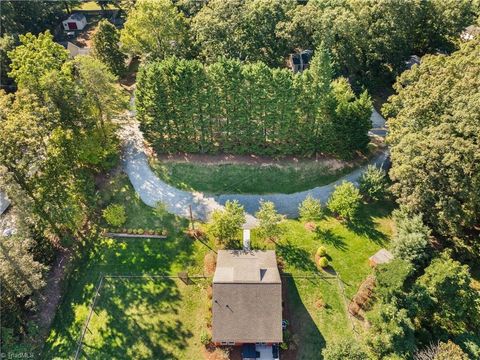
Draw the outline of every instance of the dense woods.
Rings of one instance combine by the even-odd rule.
[[[118,144],[110,116],[122,108],[122,96],[114,83],[115,79],[100,61],[87,57],[69,60],[67,52],[62,46],[54,42],[51,33],[45,32],[36,36],[29,34],[20,36],[20,45],[8,53],[11,62],[9,75],[15,80],[19,90],[12,94],[0,93],[0,187],[7,192],[18,218],[17,233],[14,238],[0,241],[0,279],[2,283],[2,294],[1,301],[2,315],[2,343],[14,348],[17,336],[27,334],[27,316],[38,307],[39,291],[45,284],[43,277],[55,258],[55,254],[68,249],[81,248],[93,234],[90,222],[95,211],[94,175],[113,166],[118,158]]]
[[[440,55],[424,57],[421,65],[402,74],[395,85],[396,95],[390,98],[384,109],[389,118],[392,167],[390,174],[394,183],[392,188],[400,203],[406,206],[410,211],[423,213],[426,221],[436,232],[472,254],[478,254],[480,247],[478,240],[478,231],[480,223],[480,129],[479,119],[480,109],[480,41],[474,40],[464,44],[461,49],[449,56]]]
[[[371,101],[366,91],[357,98],[344,78],[333,80],[329,57],[326,51],[319,51],[308,70],[300,74],[292,74],[288,69],[273,69],[260,62],[244,64],[237,60],[221,60],[206,67],[196,60],[184,60],[173,58],[146,65],[139,75],[136,96],[136,104],[142,129],[149,140],[159,152],[177,152],[208,153],[223,152],[237,154],[292,155],[310,155],[318,153],[327,153],[350,159],[358,151],[365,151],[369,140],[367,133],[370,126]]]

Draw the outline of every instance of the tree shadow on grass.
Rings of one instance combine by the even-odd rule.
[[[345,251],[348,249],[348,245],[344,240],[343,238],[333,233],[331,229],[323,229],[319,227],[318,226],[315,230],[315,239],[320,241],[326,244],[331,245],[340,250]]]
[[[277,254],[288,264],[300,270],[316,273],[318,273],[318,270],[315,264],[311,258],[311,254],[303,248],[297,247],[288,241],[285,243],[277,243],[276,248]]]
[[[385,244],[388,239],[387,235],[376,229],[374,219],[375,217],[386,216],[388,209],[383,208],[379,205],[375,206],[376,204],[371,205],[367,204],[363,204],[358,212],[356,218],[346,223],[346,227],[357,234],[367,237],[377,244],[381,245]]]
[[[296,285],[296,280],[292,277],[282,277],[284,306],[284,318],[288,319],[291,326],[291,331],[294,339],[298,340],[297,349],[297,355],[290,350],[287,357],[292,358],[304,359],[309,358],[313,354],[317,354],[314,356],[320,356],[322,350],[325,346],[326,342],[310,314],[303,303]]]
[[[186,349],[188,339],[194,335],[185,326],[178,317],[182,300],[182,296],[179,290],[177,282],[170,278],[144,279],[146,278],[122,279],[107,279],[105,285],[102,289],[99,302],[95,308],[95,314],[105,314],[107,316],[97,315],[98,322],[90,325],[98,335],[94,338],[86,337],[83,352],[86,358],[97,359],[125,359],[133,357],[137,359],[178,359],[177,355],[169,349]]]

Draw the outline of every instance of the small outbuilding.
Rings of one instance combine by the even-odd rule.
[[[69,18],[63,21],[62,23],[64,30],[68,31],[75,30],[83,30],[87,24],[87,21],[85,15],[80,13],[72,13]]]
[[[379,251],[369,258],[369,264],[372,268],[380,264],[382,264],[390,262],[394,257],[392,253],[387,250],[383,248],[379,250]]]

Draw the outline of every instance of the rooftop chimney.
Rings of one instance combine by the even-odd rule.
[[[244,229],[243,232],[243,250],[246,251],[250,251],[250,229]]]

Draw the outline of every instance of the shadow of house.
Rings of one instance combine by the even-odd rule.
[[[289,276],[284,276],[282,279],[284,286],[283,296],[284,304],[284,316],[289,322],[291,329],[292,337],[294,341],[299,342],[296,346],[296,350],[289,350],[282,358],[305,360],[310,359],[311,354],[316,354],[317,358],[321,359],[321,350],[325,347],[326,343],[325,339],[319,330],[313,319],[303,303],[297,288],[296,283],[294,278]]]

